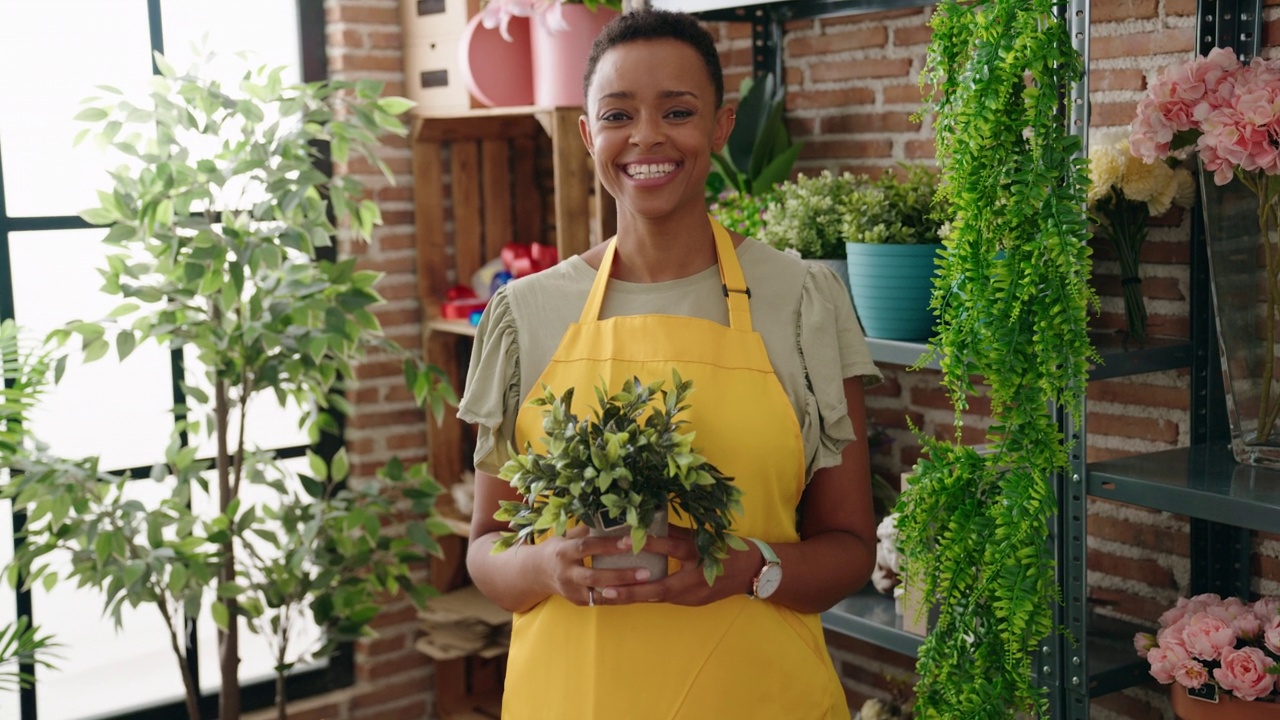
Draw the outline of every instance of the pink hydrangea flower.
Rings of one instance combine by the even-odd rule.
[[[1276,663],[1260,649],[1255,647],[1246,647],[1241,649],[1227,651],[1222,658],[1222,666],[1213,670],[1214,679],[1224,688],[1242,700],[1251,701],[1270,694],[1276,687],[1276,676],[1267,673],[1267,668]]]

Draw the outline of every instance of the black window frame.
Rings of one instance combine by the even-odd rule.
[[[13,291],[10,234],[18,232],[75,229],[91,229],[95,227],[76,216],[49,216],[11,217],[6,209],[4,168],[0,162],[0,320],[15,319],[15,301]],[[326,666],[291,674],[286,681],[286,692],[291,700],[313,697],[353,685],[355,681],[354,643],[344,642],[327,658]],[[328,80],[326,45],[326,26],[323,0],[295,0],[299,33],[301,78],[303,82]],[[180,694],[177,701],[131,709],[111,717],[135,720],[168,720],[185,715],[185,702]],[[274,678],[242,686],[242,708],[247,711],[271,707],[275,701]],[[37,697],[39,686],[38,668],[26,664],[22,669],[36,678],[34,685],[21,690],[18,694],[21,720],[38,720]],[[147,7],[151,50],[164,53],[160,0],[141,0]],[[326,436],[319,447],[297,446],[275,449],[280,458],[302,457],[309,448],[329,458],[342,446],[341,437]],[[186,649],[188,665],[199,683],[198,658],[194,618],[186,620]],[[181,350],[171,352],[172,390],[175,406],[186,399],[177,379],[181,377],[182,363]],[[29,591],[17,591],[17,614],[38,621]],[[204,717],[217,717],[218,696],[216,692],[201,694],[200,711]],[[150,467],[115,470],[136,477],[149,477]],[[327,147],[322,147],[321,169],[328,174],[332,170]],[[336,259],[336,244],[318,251],[322,259]],[[14,542],[25,518],[16,512],[13,519]],[[160,74],[153,61],[152,74]],[[181,688],[175,676],[174,688]]]

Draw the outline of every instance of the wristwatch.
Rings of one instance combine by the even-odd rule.
[[[782,570],[780,561],[770,546],[761,540],[754,538],[747,538],[759,548],[765,560],[765,564],[754,579],[749,597],[756,599],[767,599],[776,591],[780,584],[782,577]]]

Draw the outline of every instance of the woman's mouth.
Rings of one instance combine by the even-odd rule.
[[[649,180],[664,177],[677,169],[678,164],[673,162],[667,162],[663,163],[638,163],[626,165],[623,168],[624,173],[630,178],[638,180]]]

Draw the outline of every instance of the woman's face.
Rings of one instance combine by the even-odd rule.
[[[612,48],[601,57],[587,94],[587,113],[579,123],[583,138],[594,157],[598,177],[620,205],[643,217],[657,219],[694,205],[705,212],[704,185],[711,165],[710,154],[722,148],[732,128],[732,112],[726,108],[717,109],[713,84],[698,53],[685,43],[670,39],[632,41]]]

